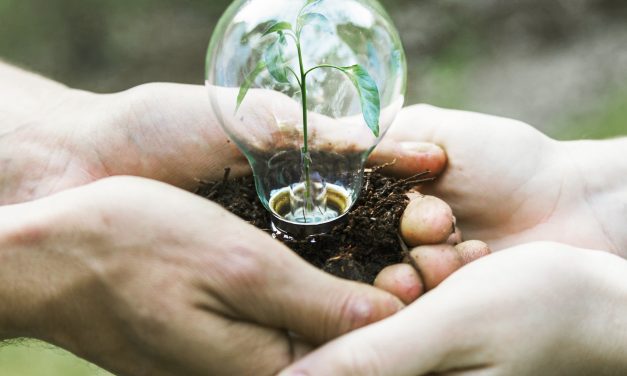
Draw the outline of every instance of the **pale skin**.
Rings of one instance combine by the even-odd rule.
[[[232,177],[250,174],[248,162],[221,129],[208,101],[206,88],[201,86],[161,83],[145,84],[119,93],[102,95],[69,88],[57,83],[0,62],[0,82],[8,82],[0,88],[0,164],[3,168],[3,174],[0,178],[0,204],[16,203],[46,196],[64,189],[78,186],[106,177],[120,175],[132,175],[158,180],[189,190],[196,188],[200,180],[218,180],[222,178],[225,166],[231,168]],[[398,160],[410,168],[394,168],[398,174],[413,173],[412,167],[419,165],[436,173],[443,169],[446,159],[442,149],[430,143],[384,141],[385,152],[378,153],[384,158]],[[271,114],[263,111],[264,107],[272,106],[289,108],[291,112],[299,113],[299,106],[286,97],[261,93],[255,97],[254,92],[246,103],[257,102],[257,113],[250,115],[251,127],[273,121]]]
[[[397,299],[377,289],[331,277],[309,265],[262,232],[242,222],[214,204],[168,185],[135,177],[114,177],[32,202],[0,208],[0,257],[2,265],[0,299],[5,303],[0,308],[0,337],[7,338],[26,336],[42,339],[67,349],[117,374],[126,375],[226,375],[255,373],[271,376],[312,346],[395,312],[403,306]],[[299,335],[298,340],[288,335],[288,330]]]
[[[622,158],[627,140],[560,142],[552,140],[522,122],[473,113],[445,110],[427,106],[414,106],[404,110],[391,132],[391,139],[434,142],[444,147],[449,158],[448,168],[434,185],[422,187],[422,191],[437,195],[451,204],[465,237],[485,240],[495,249],[502,251],[461,268],[439,286],[398,314],[381,322],[349,334],[318,349],[286,370],[280,375],[408,375],[624,375],[627,370],[627,264],[627,243],[627,180],[627,159]]]
[[[348,375],[379,376],[452,375],[460,376],[533,375],[624,375],[627,370],[627,261],[609,253],[576,248],[556,243],[529,243],[485,257],[462,268],[433,290],[393,317],[346,335],[316,350],[285,371],[281,376]]]
[[[212,122],[206,120],[207,112],[204,89],[194,86],[151,84],[119,94],[102,96],[70,90],[32,75],[25,82],[15,77],[26,73],[3,67],[0,72],[20,82],[21,87],[30,88],[27,93],[45,93],[44,98],[60,98],[56,106],[32,99],[25,99],[13,93],[4,86],[0,88],[3,104],[16,102],[15,106],[6,106],[0,110],[3,121],[9,119],[2,124],[11,124],[2,130],[0,143],[4,142],[0,161],[8,175],[2,180],[0,196],[4,203],[15,203],[43,197],[66,188],[75,187],[110,175],[133,174],[158,179],[190,189],[195,185],[197,179],[220,178],[225,161],[238,173],[247,173],[246,163],[231,145],[229,145],[217,127],[212,127]],[[564,202],[562,213],[574,213],[575,215],[550,216],[551,227],[548,229],[539,221],[533,220],[538,213],[521,209],[513,211],[520,214],[512,217],[516,219],[504,222],[491,219],[496,215],[505,220],[507,213],[481,213],[476,200],[486,200],[488,203],[504,204],[504,197],[509,200],[518,182],[508,182],[518,176],[513,171],[511,176],[507,176],[506,167],[511,167],[511,163],[507,162],[509,156],[522,165],[522,170],[543,167],[540,163],[529,166],[525,159],[513,154],[512,147],[502,147],[494,152],[489,152],[503,141],[513,140],[521,142],[521,137],[497,139],[486,146],[485,141],[478,136],[487,135],[491,132],[479,133],[473,124],[492,124],[493,131],[499,124],[516,124],[525,133],[530,135],[520,147],[526,146],[533,148],[540,139],[548,140],[548,143],[554,143],[540,135],[532,136],[535,131],[523,130],[523,124],[500,118],[485,117],[477,114],[451,112],[422,106],[405,109],[395,124],[389,137],[374,156],[373,164],[396,159],[397,163],[391,167],[399,175],[415,174],[416,170],[422,170],[422,166],[434,166],[433,171],[444,162],[441,150],[428,142],[436,142],[444,146],[451,153],[451,163],[443,179],[431,192],[443,198],[453,205],[455,213],[466,233],[466,238],[482,238],[499,250],[517,243],[531,240],[532,235],[547,237],[549,240],[563,240],[564,234],[547,230],[556,228],[564,232],[564,228],[569,228],[568,221],[577,219],[588,222],[581,222],[584,225],[593,221],[585,215],[592,212],[606,209],[602,197],[620,197],[620,181],[608,178],[602,189],[611,188],[598,197],[586,197],[591,204],[582,208],[576,204],[581,196],[571,195],[572,200],[554,200]],[[213,371],[211,358],[207,358],[207,352],[189,355],[196,358],[182,360],[172,357],[172,352],[178,350],[167,347],[169,345],[156,342],[154,339],[135,335],[126,338],[123,337],[107,338],[110,334],[127,334],[123,331],[102,331],[103,341],[92,341],[81,336],[85,324],[81,318],[82,308],[71,309],[71,305],[59,310],[60,318],[55,328],[48,328],[47,325],[36,325],[53,312],[48,305],[39,303],[42,301],[48,301],[51,295],[56,301],[65,302],[64,296],[70,303],[72,300],[86,301],[88,306],[95,290],[86,290],[84,295],[80,294],[83,283],[94,279],[85,278],[84,269],[75,273],[70,270],[60,283],[58,291],[49,279],[37,279],[38,274],[33,273],[33,278],[24,278],[24,273],[17,274],[28,284],[21,287],[34,292],[33,300],[21,298],[23,306],[1,307],[8,311],[0,312],[0,321],[4,339],[16,336],[29,335],[50,340],[71,349],[109,369],[130,374],[151,374],[150,371],[160,369],[164,374],[171,374],[167,369],[176,369],[179,372],[189,364],[187,374],[205,374]],[[48,231],[62,235],[65,230],[57,224],[78,223],[79,234],[84,233],[88,239],[96,240],[108,250],[116,249],[118,243],[128,239],[133,244],[132,225],[120,226],[115,236],[102,238],[89,236],[95,233],[101,234],[102,228],[100,228],[101,222],[92,223],[89,220],[79,220],[84,217],[72,218],[77,215],[72,210],[70,215],[59,208],[73,207],[75,205],[80,208],[81,197],[90,196],[88,202],[92,211],[106,211],[111,202],[120,201],[120,205],[133,204],[141,199],[136,192],[152,191],[153,200],[145,204],[155,206],[155,202],[166,202],[173,195],[178,195],[181,203],[178,206],[186,207],[182,202],[188,200],[179,195],[183,193],[166,192],[165,186],[153,187],[153,183],[140,180],[122,178],[93,185],[29,204],[4,208],[9,223],[16,223],[17,227],[7,226],[9,229],[2,238],[10,251],[13,247],[22,250],[33,246],[32,241],[26,241],[27,244],[14,244],[33,238],[31,231],[24,236],[24,229],[35,229],[35,234],[41,234],[45,238]],[[622,245],[613,239],[616,247],[592,246],[590,243],[597,241],[604,244],[608,242],[600,233],[608,233],[613,238],[621,235],[600,220],[589,233],[577,234],[576,240],[581,246],[611,250],[620,253]],[[125,328],[134,326],[151,325],[151,313],[131,309],[116,311],[116,300],[97,302],[114,311],[105,311],[106,313],[114,313],[114,316],[123,318],[114,324],[124,325]],[[286,338],[284,337],[274,348],[278,352],[280,361],[274,364],[264,364],[267,359],[256,359],[261,365],[244,363],[242,367],[256,367],[275,370],[284,366],[295,357],[307,350],[306,344],[298,344],[294,348],[298,350],[285,357]],[[456,349],[442,347],[442,353],[454,361],[440,364],[429,370],[422,363],[415,368],[402,370],[408,374],[430,373],[452,367],[463,370],[464,362],[457,355]],[[495,347],[504,352],[499,370],[506,370],[499,374],[519,374],[505,372],[515,366],[515,359],[506,357],[517,352],[505,350],[508,348],[498,341],[503,340],[499,333],[502,333],[490,327],[492,321],[486,323],[484,329],[488,335],[493,335]],[[464,307],[430,317],[435,325],[438,319],[442,321],[438,324],[446,327],[451,319],[461,319],[450,314],[460,310],[470,310],[476,303],[473,299],[481,300],[480,294],[470,299],[461,292],[459,293],[460,306]],[[141,306],[158,306],[160,309],[164,304],[159,304],[160,294],[155,294],[154,289],[129,288],[137,293],[129,299],[119,299],[120,306],[126,307],[129,300],[146,299],[147,303]],[[458,137],[445,131],[438,131],[442,133],[438,140],[425,133],[430,128],[421,128],[430,122],[434,129],[452,123],[458,127],[466,124],[465,145],[463,136]],[[127,252],[113,252],[114,265],[122,264],[126,270],[114,274],[137,273],[144,264],[143,262],[131,263]],[[167,338],[184,338],[198,329],[190,325],[189,319],[168,326]],[[404,320],[402,325],[395,325],[396,316],[399,322],[410,314],[395,316],[393,319],[384,321],[381,325],[392,322],[388,328],[390,332],[399,335],[396,337],[399,342],[415,340],[416,336],[409,338],[401,333],[408,328]],[[612,301],[617,297],[622,297],[619,286],[624,282],[611,279],[602,287],[609,292],[598,299]],[[448,282],[420,300],[404,312],[411,312],[418,303],[428,298],[435,301],[432,306],[446,307],[453,295],[453,292],[439,300],[429,297],[438,296],[438,291],[444,290]],[[474,171],[481,171],[487,175],[481,178],[494,179],[494,175],[502,180],[502,186],[476,186],[470,177],[475,177]],[[140,244],[138,248],[150,250],[147,252],[140,252],[142,260],[150,264],[153,258],[155,264],[159,264],[160,254],[153,255],[154,244]],[[341,312],[333,322],[349,322],[328,336],[327,340],[361,324],[350,325],[355,319],[349,315],[343,321]],[[347,356],[354,354],[336,353],[336,361],[328,363],[337,370],[337,374],[352,368],[346,367]],[[33,260],[15,256],[18,252],[9,251],[2,254],[4,260],[14,263],[22,262],[33,268]],[[611,351],[599,357],[599,365],[605,364],[610,371],[618,369],[622,364],[606,354],[612,354]],[[238,351],[235,353],[220,354],[219,360],[222,367],[226,358],[233,367],[240,367],[238,355],[242,354]],[[70,252],[69,258],[78,255],[77,260],[90,260],[99,265],[100,260],[88,251]],[[179,218],[171,217],[169,212],[155,213],[153,208],[149,215],[162,219],[168,228]],[[545,252],[534,252],[534,261],[557,250],[552,250],[563,246],[545,244],[542,248]],[[36,220],[27,214],[36,208],[38,212],[51,212],[49,218],[55,219],[44,223],[46,218]],[[504,297],[524,296],[526,289],[523,288],[502,289]],[[323,360],[330,354],[325,347],[311,355],[315,358],[304,358],[305,367],[297,367],[291,370],[307,370],[307,359],[316,359],[317,354],[323,354]],[[17,289],[7,289],[1,292],[3,301],[21,301],[13,296]],[[567,303],[568,294],[564,300],[543,300],[535,303],[542,307],[545,305],[553,306]],[[353,358],[361,362],[354,362],[357,369],[370,369],[369,361],[376,357],[367,359]],[[186,313],[183,317],[196,317],[194,314],[198,312],[182,303],[177,306]],[[133,217],[122,210],[114,220],[122,220],[122,223],[133,222]],[[409,354],[399,351],[399,358],[390,358],[390,362],[404,363],[407,356],[416,356],[415,352]],[[544,365],[534,352],[522,360],[532,364]],[[143,223],[148,208],[138,209],[135,214],[137,223]],[[577,353],[597,343],[577,343],[572,350]],[[482,351],[466,365],[476,369],[476,364],[486,360],[481,358]],[[90,197],[100,195],[106,198],[111,195],[116,199],[102,199],[100,208]],[[490,264],[476,274],[492,276],[486,273],[486,269],[496,273],[497,266]],[[608,334],[607,340],[621,344],[621,338],[616,338],[616,331]],[[477,156],[486,152],[484,158],[471,158],[465,163],[464,152]],[[181,301],[186,299],[179,295],[169,295],[168,305],[171,301]],[[115,291],[124,291],[127,286],[110,287],[114,298],[117,298]],[[601,189],[599,185],[592,184],[585,190],[593,193]],[[615,209],[616,213],[610,214],[621,219],[620,204],[608,209]],[[355,320],[358,322],[376,320],[377,315],[385,316],[387,313],[374,313],[368,320]],[[539,189],[528,189],[528,192],[541,193],[539,199],[545,199],[545,192]],[[141,343],[141,348],[150,350],[138,354],[132,346]],[[240,234],[236,237],[250,239],[253,243],[260,241],[251,233],[244,238]],[[474,226],[472,220],[474,215],[480,221],[484,221],[484,226]],[[538,336],[540,342],[556,339],[550,335]],[[439,115],[454,115],[457,122],[443,119]],[[46,265],[50,257],[42,257],[43,262],[38,265],[48,271]],[[598,169],[605,161],[590,161],[590,164]],[[351,296],[348,291],[353,291],[354,285],[346,285],[346,289],[338,288]],[[119,191],[131,192],[131,198],[122,198]],[[307,291],[313,291],[320,282],[314,279],[312,287],[307,287]],[[383,307],[390,303],[388,294],[380,297],[384,302]],[[202,345],[200,340],[208,340],[202,336],[198,341],[201,348],[209,348],[211,343]],[[545,285],[550,285],[555,274],[545,278]],[[272,289],[264,299],[280,299],[272,294]],[[12,274],[1,273],[11,281],[20,280],[12,277]],[[464,168],[473,168],[473,174],[463,174]],[[607,170],[620,171],[620,166],[608,166]],[[476,144],[468,144],[474,134],[478,140]],[[212,321],[217,315],[207,315],[205,322]],[[542,324],[550,329],[552,321],[548,319]],[[128,356],[117,357],[108,352],[113,351]],[[474,325],[472,317],[461,317],[470,321],[466,325]],[[555,194],[546,199],[549,204],[552,202],[550,197],[564,196],[562,194]],[[362,346],[368,346],[371,343],[366,336]],[[170,229],[173,234],[184,228],[177,227]],[[482,263],[477,263],[462,269],[479,267]],[[617,312],[624,312],[622,305],[616,305]],[[58,335],[58,327],[69,329]],[[189,129],[199,129],[199,132],[190,135]],[[354,335],[367,333],[370,328],[357,332]],[[190,273],[189,268],[182,267],[183,274]],[[465,186],[454,185],[452,182],[465,182]],[[65,292],[79,290],[78,294],[64,294]],[[609,154],[609,150],[603,146],[596,146]],[[93,141],[86,146],[83,137]],[[339,340],[352,340],[352,334]],[[173,249],[172,254],[180,255],[179,249]],[[233,368],[227,370],[238,372],[245,369]],[[37,298],[40,292],[46,292],[42,299]],[[264,331],[260,338],[267,338],[268,332]],[[28,153],[15,153],[15,150],[26,150]],[[465,279],[457,285],[469,285]],[[533,153],[534,157],[545,155],[544,153]],[[139,231],[146,231],[146,226],[141,226]],[[522,195],[521,197],[531,202],[528,196]],[[458,139],[457,142],[449,142],[450,138]],[[13,286],[4,282],[1,287]],[[525,188],[535,186],[531,183],[525,185]],[[599,181],[605,181],[603,176],[598,176]],[[20,120],[20,114],[29,116]],[[470,199],[464,206],[464,197]],[[503,276],[494,276],[498,282]],[[292,331],[306,333],[298,328]],[[57,220],[65,215],[66,221]],[[489,294],[491,307],[494,300]],[[21,251],[18,256],[29,255]],[[190,155],[180,155],[182,150]],[[539,245],[529,245],[531,250]],[[568,257],[575,258],[575,251]],[[594,145],[582,145],[581,147],[593,147]],[[53,258],[64,259],[57,254]],[[622,322],[615,320],[619,328]],[[513,336],[518,334],[514,331],[509,332]],[[180,145],[172,145],[174,142],[181,142]],[[194,265],[199,260],[192,258]],[[75,322],[80,329],[73,328]],[[485,353],[495,349],[484,349]],[[84,317],[94,318],[87,313]],[[488,195],[488,193],[496,194],[497,197]],[[207,136],[199,142],[199,137]],[[373,303],[378,308],[378,300]],[[498,208],[498,206],[486,206],[491,208]],[[58,247],[65,248],[61,242]],[[405,351],[412,349],[407,345]],[[574,204],[569,208],[566,203]],[[372,290],[363,293],[372,294]],[[103,327],[107,321],[103,318]],[[307,341],[313,343],[316,338]],[[17,130],[18,125],[25,125]],[[505,271],[502,274],[505,276],[509,275]],[[391,367],[391,372],[398,369]],[[529,278],[535,277],[531,272]],[[453,287],[446,289],[456,291]],[[162,195],[169,198],[158,198]],[[203,235],[207,226],[203,227]],[[330,302],[330,306],[338,303]],[[587,334],[595,334],[592,330]],[[121,124],[120,127],[110,126]],[[504,310],[510,309],[503,305]],[[129,157],[124,152],[129,151]],[[70,239],[77,244],[76,239]],[[196,255],[201,258],[206,255]],[[180,262],[185,265],[185,259]],[[46,309],[36,309],[45,306]],[[564,262],[571,263],[572,259]],[[21,113],[17,109],[22,107]],[[171,273],[179,275],[177,271]],[[187,204],[196,207],[196,204]],[[40,252],[37,255],[46,255]],[[602,265],[594,262],[593,265]],[[88,268],[87,277],[90,277]],[[409,365],[416,366],[415,362]],[[438,338],[433,339],[433,344]],[[329,346],[334,346],[334,341]],[[84,248],[92,248],[87,245]],[[391,373],[391,374],[403,374],[403,373]]]
[[[249,173],[249,165],[221,130],[210,109],[205,88],[193,85],[149,84],[115,94],[101,95],[75,90],[5,64],[0,64],[0,163],[3,172],[0,185],[0,217],[0,301],[12,303],[0,305],[0,338],[33,337],[54,343],[120,375],[193,375],[274,374],[315,345],[397,312],[404,305],[395,297],[379,289],[334,278],[308,265],[282,245],[213,204],[157,180],[185,189],[194,189],[200,180],[220,180],[227,166],[235,176]],[[420,159],[440,170],[444,165],[444,152],[433,145],[416,144],[416,148],[399,154],[399,158]]]
[[[443,147],[447,151],[448,167],[434,185],[423,187],[422,192],[440,197],[450,205],[466,238],[487,241],[493,249],[497,250],[532,241],[555,241],[579,247],[607,250],[627,258],[627,233],[624,229],[627,222],[627,181],[627,158],[623,157],[627,142],[627,138],[602,141],[559,142],[551,139],[524,123],[515,120],[468,112],[441,109],[424,104],[403,109],[387,137],[394,143],[410,140],[434,143]],[[379,157],[375,160],[382,163],[386,157]]]
[[[0,63],[0,81],[10,83],[0,88],[0,146],[0,163],[4,169],[0,180],[0,204],[21,202],[46,196],[64,189],[81,185],[109,176],[130,175],[160,180],[187,189],[194,189],[200,179],[219,180],[226,166],[230,167],[236,176],[249,172],[247,161],[228,140],[218,125],[208,103],[205,90],[201,86],[166,84],[147,84],[116,94],[102,95],[71,89],[43,78]]]

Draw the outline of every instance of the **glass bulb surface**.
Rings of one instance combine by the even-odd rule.
[[[327,223],[345,215],[357,199],[362,186],[365,161],[384,135],[403,105],[406,82],[406,60],[399,36],[386,12],[375,0],[237,0],[226,11],[213,34],[207,55],[206,82],[212,108],[224,130],[246,156],[253,170],[257,191],[264,206],[282,223],[305,226]]]

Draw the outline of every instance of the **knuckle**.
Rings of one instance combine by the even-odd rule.
[[[323,336],[325,340],[329,340],[349,332],[380,320],[393,314],[404,308],[404,304],[397,298],[390,294],[383,292],[371,294],[359,288],[360,286],[353,286],[352,289],[337,299],[335,304],[330,305],[329,313],[326,318],[326,331]]]
[[[176,315],[168,310],[141,308],[135,307],[134,317],[128,329],[128,334],[132,340],[145,346],[154,346],[167,337],[171,335],[171,328],[176,321]],[[150,307],[155,307],[152,304]]]
[[[404,304],[396,297],[390,294],[383,292],[376,294],[366,294],[365,291],[359,291],[359,289],[354,289],[342,298],[339,320],[336,320],[341,323],[340,334],[362,327],[377,321],[393,314],[404,308]]]
[[[372,301],[362,294],[352,292],[343,297],[340,312],[340,316],[341,320],[344,324],[340,330],[341,334],[366,325],[374,320],[376,310]]]
[[[226,283],[236,291],[244,292],[253,289],[258,290],[264,288],[268,281],[266,276],[264,264],[259,257],[260,251],[253,249],[248,245],[236,244],[230,248],[228,253],[225,257],[224,267],[222,269],[222,273]]]

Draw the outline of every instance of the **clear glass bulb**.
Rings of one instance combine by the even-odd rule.
[[[246,156],[253,170],[258,194],[263,204],[271,213],[276,227],[293,235],[309,235],[321,232],[331,223],[345,215],[356,201],[362,187],[364,165],[369,155],[385,134],[403,105],[406,85],[406,60],[398,33],[388,15],[376,0],[237,0],[226,11],[213,34],[206,60],[206,81],[212,108],[224,129]]]

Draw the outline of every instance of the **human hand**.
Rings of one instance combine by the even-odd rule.
[[[393,294],[406,304],[410,304],[426,292],[435,288],[450,275],[465,265],[492,253],[488,245],[481,241],[475,240],[464,241],[462,232],[456,225],[452,210],[448,204],[436,197],[422,195],[415,193],[409,193],[410,201],[401,218],[399,232],[404,244],[404,259],[402,264],[390,265],[379,272],[374,282],[375,286]]]
[[[89,183],[105,177],[120,175],[140,176],[165,182],[189,190],[196,188],[200,180],[209,181],[221,179],[225,168],[230,168],[233,177],[251,173],[248,162],[222,130],[211,108],[206,88],[202,86],[158,83],[142,85],[120,93],[104,95],[69,89],[61,85],[27,75],[31,88],[23,93],[17,92],[0,102],[0,160],[4,171],[0,178],[0,204],[17,203],[43,197],[59,191]],[[250,122],[250,129],[276,130],[278,121],[273,115],[271,108],[281,108],[284,114],[295,121],[302,116],[300,106],[288,97],[275,92],[251,90],[243,110],[247,111],[246,121]],[[328,125],[333,119],[311,114],[312,134],[318,131],[326,136],[318,139],[330,141],[334,148],[347,148],[341,133],[347,129],[346,124],[336,127]],[[426,162],[424,168],[441,169],[446,159],[441,148],[438,152],[408,151],[397,158],[417,158]],[[8,73],[8,80],[17,77],[17,82],[24,84],[23,73]],[[7,79],[3,72],[8,66],[0,64],[0,80]],[[34,96],[33,92],[44,91],[44,85],[47,91],[43,97]],[[268,131],[262,136],[273,137],[275,133]],[[22,98],[26,103],[22,103],[14,97]],[[227,102],[235,107],[235,100]]]
[[[620,158],[625,142],[605,142],[595,145],[584,142],[558,142],[545,136],[530,126],[519,121],[468,112],[441,109],[419,104],[403,110],[384,141],[373,156],[373,162],[382,164],[389,161],[394,149],[406,143],[410,145],[420,142],[434,143],[443,147],[448,155],[448,168],[434,184],[422,186],[421,192],[435,195],[450,204],[465,235],[471,238],[484,240],[496,250],[531,241],[546,240],[561,242],[583,247],[608,250],[627,256],[627,234],[623,229],[627,215],[627,199],[624,179],[619,179],[626,171],[624,158]],[[408,175],[421,171],[422,166],[398,160],[392,172]]]
[[[627,349],[627,261],[608,253],[579,249],[552,243],[530,243],[483,258],[459,270],[433,291],[392,317],[344,336],[311,353],[284,371],[280,376],[347,375],[408,376],[433,374],[458,375],[618,375],[627,373],[627,362],[624,356]]]
[[[57,87],[55,106],[45,108],[26,126],[5,133],[0,139],[2,146],[1,156],[5,161],[5,172],[0,179],[0,204],[16,203],[38,198],[69,188],[85,184],[105,177],[117,175],[133,175],[159,180],[188,189],[194,188],[200,179],[218,180],[227,166],[234,175],[248,173],[249,169],[245,159],[223,133],[210,109],[205,89],[201,86],[166,84],[147,84],[116,94],[103,95]]]
[[[269,375],[275,373],[315,345],[396,312],[403,305],[393,296],[371,287],[333,278],[307,264],[282,245],[208,201],[163,184],[137,178],[120,177],[108,179],[28,203],[0,208],[0,300],[13,303],[0,305],[0,333],[5,338],[28,336],[42,339],[67,349],[113,372],[126,375]]]

